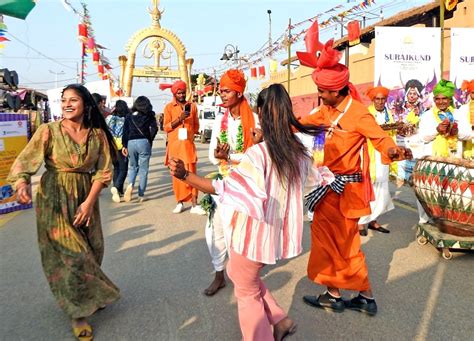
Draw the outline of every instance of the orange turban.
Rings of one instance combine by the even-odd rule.
[[[377,94],[383,94],[384,97],[387,97],[389,93],[389,89],[385,87],[381,86],[376,86],[378,87],[373,87],[368,90],[367,92],[367,96],[373,101]]]
[[[244,147],[243,145],[244,152],[253,145],[252,138],[250,130],[255,128],[255,121],[253,112],[248,102],[243,95],[239,107],[239,111],[241,119],[242,128],[244,141],[243,140]],[[230,69],[224,73],[220,80],[220,87],[226,87],[232,90],[242,93],[244,92],[246,86],[246,82],[245,77],[242,71],[235,69]]]
[[[171,91],[173,94],[174,95],[176,94],[178,90],[186,90],[187,87],[185,82],[181,80],[177,80],[179,81],[174,82],[172,86],[171,87]]]
[[[220,80],[220,87],[226,87],[232,90],[242,93],[244,92],[246,86],[246,82],[245,77],[242,71],[235,69],[231,69],[227,71],[226,71]]]
[[[461,89],[470,93],[473,92],[474,92],[474,80],[469,81],[465,80],[464,80],[462,84]]]
[[[312,78],[316,85],[320,88],[326,90],[333,91],[337,91],[342,89],[349,84],[349,71],[347,67],[339,63],[333,66],[325,68],[317,69],[312,73]]]
[[[164,90],[170,88],[173,95],[175,95],[176,94],[178,90],[186,90],[187,88],[187,86],[185,82],[181,80],[178,80],[172,84],[169,84],[163,83],[159,85],[160,90]]]

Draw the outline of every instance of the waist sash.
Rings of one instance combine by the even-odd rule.
[[[341,194],[343,191],[346,183],[351,182],[353,183],[358,182],[362,182],[362,174],[360,171],[359,173],[349,174],[336,174],[333,182],[328,185],[322,186],[317,187],[305,196],[305,205],[309,211],[313,211],[317,204],[324,196],[328,191],[330,187],[336,194]]]

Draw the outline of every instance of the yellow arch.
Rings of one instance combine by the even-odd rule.
[[[132,90],[133,78],[137,76],[136,73],[135,66],[136,52],[139,45],[146,39],[157,37],[162,38],[170,43],[176,51],[178,58],[178,70],[169,70],[165,73],[158,70],[150,71],[150,75],[140,74],[140,77],[163,78],[181,78],[187,85],[188,96],[191,90],[190,81],[190,74],[193,61],[192,59],[186,59],[186,48],[180,39],[172,32],[157,25],[153,25],[137,32],[131,37],[126,47],[127,57],[123,56],[118,57],[122,67],[122,76],[120,80],[120,87],[124,90],[125,96],[131,96]]]

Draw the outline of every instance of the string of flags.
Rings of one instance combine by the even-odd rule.
[[[294,30],[309,23],[313,24],[318,22],[318,18],[327,17],[329,14],[329,18],[317,24],[320,29],[328,28],[334,24],[338,24],[343,20],[350,16],[362,11],[376,4],[374,0],[364,0],[348,9],[343,10],[337,14],[337,11],[345,7],[345,5],[340,4],[330,9],[320,13],[310,18],[294,24],[289,25],[286,29],[273,43],[270,48],[267,44],[255,52],[245,56],[248,61],[240,67],[243,71],[250,70],[250,79],[257,79],[257,71],[261,71],[261,67],[256,65],[261,63],[275,53],[287,48],[289,43],[293,44],[301,40],[309,29],[303,29],[295,34],[293,31],[289,39],[289,32]],[[348,26],[348,31],[356,36],[360,36],[360,26],[358,21],[353,21],[349,28]],[[277,71],[278,66],[278,62],[270,57],[269,66],[270,73]],[[216,69],[218,73],[222,73],[227,66],[223,66],[219,67],[212,67],[199,70],[200,73],[206,70]],[[265,72],[265,68],[263,65],[263,73],[258,72],[258,78],[264,78]],[[350,36],[349,41],[354,45],[358,43],[356,38],[353,43]],[[359,32],[357,35],[357,24],[359,27]]]
[[[62,0],[63,3],[67,10],[72,10],[80,18],[80,22],[78,25],[78,38],[81,43],[81,53],[82,61],[80,78],[84,81],[87,74],[86,70],[87,68],[87,58],[90,53],[92,63],[97,66],[97,73],[100,79],[104,80],[109,79],[115,80],[117,79],[112,72],[112,66],[109,59],[104,55],[103,50],[107,48],[96,42],[94,31],[87,6],[84,2],[81,2],[82,12],[79,11],[70,4],[68,0]]]
[[[90,17],[89,12],[85,3],[82,3],[83,9],[83,13],[81,16],[81,21],[78,25],[78,38],[82,45],[82,55],[84,64],[82,70],[86,68],[86,58],[91,53],[93,64],[97,66],[98,77],[104,80],[109,79],[111,74],[110,71],[112,68],[109,59],[104,56],[103,51],[106,48],[96,42],[95,36]],[[85,71],[83,72],[81,79],[85,79]]]
[[[5,48],[5,44],[4,43],[9,40],[5,35],[7,31],[7,26],[3,21],[3,17],[4,16],[0,15],[0,52],[1,54],[1,50]]]

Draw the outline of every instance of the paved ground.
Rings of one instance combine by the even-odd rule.
[[[170,176],[163,166],[164,142],[158,139],[155,143],[147,194],[151,200],[143,203],[112,203],[107,189],[101,196],[101,208],[106,244],[104,270],[121,289],[122,297],[120,301],[95,315],[91,320],[97,340],[240,340],[235,301],[230,284],[214,297],[208,298],[201,293],[213,276],[204,236],[205,217],[192,216],[187,210],[178,216],[171,213],[175,205],[170,185]],[[298,332],[289,340],[411,340],[457,340],[474,339],[473,317],[474,307],[474,255],[460,253],[448,261],[442,259],[436,249],[428,245],[419,247],[414,238],[417,215],[413,207],[413,194],[408,187],[394,194],[404,203],[380,219],[393,232],[388,235],[370,233],[363,241],[374,289],[380,312],[375,318],[349,311],[335,315],[303,305],[301,296],[322,291],[305,277],[309,246],[309,229],[304,230],[304,255],[264,269],[263,278],[279,302],[299,324]],[[30,210],[0,218],[0,322],[0,340],[73,340],[68,321],[56,305],[42,272],[36,240],[34,211]],[[202,174],[215,170],[207,162],[207,146],[197,143],[202,162],[199,167]]]

